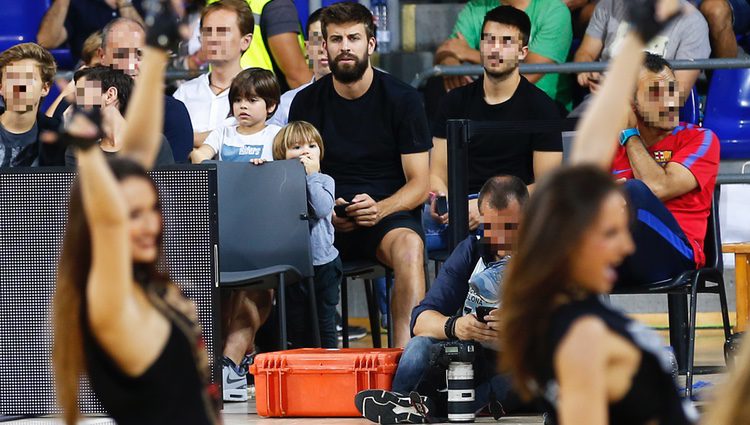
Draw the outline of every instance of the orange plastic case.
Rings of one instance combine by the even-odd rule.
[[[256,407],[259,415],[269,417],[360,417],[354,403],[354,397],[358,391],[369,389],[385,389],[390,390],[402,349],[296,349],[257,355],[249,369],[255,378]]]

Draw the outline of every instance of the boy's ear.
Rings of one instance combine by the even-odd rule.
[[[45,97],[49,94],[51,87],[52,82],[44,82],[42,86],[41,95],[41,97]],[[1,86],[0,84],[0,88],[1,90]]]
[[[267,107],[267,115],[270,116],[275,112],[278,106],[279,105],[275,105]]]
[[[104,93],[104,99],[105,105],[103,106],[108,106],[114,104],[118,99],[118,92],[117,88],[113,87],[109,87]]]

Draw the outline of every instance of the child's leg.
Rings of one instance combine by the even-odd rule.
[[[335,324],[336,309],[339,299],[339,291],[343,273],[341,260],[338,256],[336,259],[326,264],[314,267],[315,272],[314,281],[315,285],[317,309],[321,339],[322,348],[338,348],[338,341]]]
[[[313,340],[310,336],[311,328],[309,325],[309,296],[306,282],[302,281],[291,285],[286,285],[286,292],[285,296],[286,300],[287,332],[288,341],[290,344],[290,348],[308,348],[313,346]]]

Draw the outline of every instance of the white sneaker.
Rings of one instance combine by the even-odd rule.
[[[223,386],[223,400],[226,402],[244,402],[248,400],[247,370],[242,368],[240,373],[237,367],[232,360],[226,357],[223,357],[222,364]]]

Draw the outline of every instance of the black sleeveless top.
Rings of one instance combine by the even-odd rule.
[[[642,324],[605,305],[595,295],[582,300],[570,302],[557,309],[551,317],[543,366],[538,370],[543,370],[538,379],[544,400],[548,404],[553,415],[556,408],[559,388],[554,374],[554,355],[557,348],[577,319],[587,316],[594,316],[602,320],[611,331],[623,337],[637,348],[641,353],[641,363],[633,376],[630,389],[622,399],[609,405],[609,424],[614,425],[642,425],[646,424],[671,425],[687,425],[695,423],[698,417],[697,412],[690,402],[684,402],[680,399],[671,372],[671,361],[664,348],[661,338],[653,331]]]
[[[206,356],[201,340],[192,335],[191,320],[183,314],[184,310],[180,305],[174,306],[170,300],[179,304],[189,302],[176,293],[180,291],[166,286],[158,290],[148,287],[144,289],[155,307],[170,321],[169,336],[162,352],[150,367],[141,376],[133,377],[124,374],[96,340],[89,328],[87,312],[84,306],[82,329],[87,377],[103,408],[119,425],[182,424],[208,425],[218,423],[216,390],[206,385],[207,374],[201,370],[201,352]]]

